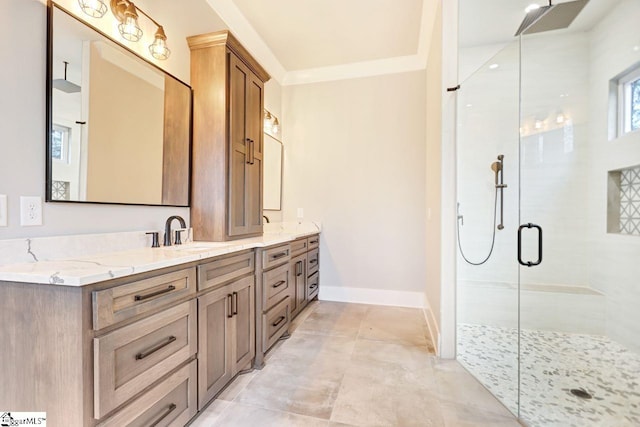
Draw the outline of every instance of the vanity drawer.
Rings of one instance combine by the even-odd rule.
[[[140,426],[175,427],[183,427],[197,412],[197,364],[195,360],[174,373],[127,406],[105,421],[99,424],[98,427],[136,427]]]
[[[263,310],[267,311],[286,296],[290,293],[289,273],[290,269],[290,263],[286,264],[263,273]]]
[[[290,297],[287,297],[266,313],[262,315],[263,331],[262,350],[265,354],[271,346],[273,346],[282,335],[287,332],[290,321]]]
[[[307,261],[307,273],[308,277],[319,270],[319,249],[315,249],[308,252]]]
[[[290,243],[291,251],[291,257],[294,257],[300,254],[305,253],[308,249],[308,239],[306,238],[301,238],[303,239],[298,239]]]
[[[291,249],[289,244],[283,245],[266,249],[262,253],[263,258],[262,260],[263,266],[263,270],[266,270],[276,266],[280,265],[289,261],[291,257]]]
[[[143,390],[195,354],[197,349],[196,299],[183,303],[94,339],[94,406],[95,418],[99,419]]]
[[[198,290],[211,289],[215,288],[254,271],[255,256],[253,251],[247,252],[215,260],[197,267],[198,271]]]
[[[171,303],[190,294],[196,294],[196,277],[195,268],[189,268],[103,290],[92,292],[93,312],[93,329],[98,330]]]
[[[307,239],[308,245],[307,243],[308,250],[311,250],[319,247],[319,235],[315,235],[310,237]]]
[[[310,276],[307,281],[307,301],[310,301],[318,295],[319,289],[319,272],[316,272]]]

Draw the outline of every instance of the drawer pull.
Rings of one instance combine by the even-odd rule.
[[[227,316],[228,318],[232,318],[233,316],[233,298],[232,294],[228,294],[227,298],[229,306],[228,305],[229,310],[229,314]]]
[[[318,287],[318,286],[317,284],[313,284],[309,286],[310,291],[312,289],[314,289]]]
[[[177,340],[178,339],[174,336],[169,336],[165,341],[161,343],[156,345],[148,350],[136,354],[135,359],[137,360],[141,360],[160,350],[161,349]]]
[[[233,310],[232,314],[235,315],[239,314],[238,313],[238,294],[237,292],[233,292],[232,303],[233,301],[232,307],[233,305]]]
[[[149,427],[155,427],[161,423],[167,416],[177,408],[177,405],[171,403],[167,409],[156,421],[149,425]]]
[[[318,260],[316,259],[312,259],[308,262],[310,262],[310,264],[314,264],[318,262]]]
[[[311,244],[315,244],[319,242],[318,241],[317,238],[316,240],[312,240],[308,242]]]
[[[176,289],[175,285],[170,285],[165,289],[144,295],[135,295],[134,298],[135,301],[142,301],[160,295],[170,292]]]
[[[284,257],[288,255],[288,252],[286,251],[284,252],[280,252],[282,253],[275,254],[271,256],[272,260],[275,260]]]
[[[280,281],[273,285],[272,287],[275,288],[279,287],[285,284],[286,282],[287,281],[283,280],[281,281]]]
[[[272,324],[273,327],[276,327],[282,323],[286,318],[285,316],[280,316],[277,321]]]

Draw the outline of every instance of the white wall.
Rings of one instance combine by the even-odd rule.
[[[379,303],[422,306],[425,277],[425,114],[426,75],[423,71],[287,87],[283,90],[283,134],[285,145],[284,220],[297,220],[297,208],[304,208],[304,219],[320,221],[323,227],[321,242],[322,264],[322,298],[343,298]]]
[[[8,214],[9,224],[8,228],[0,228],[0,239],[20,237],[136,230],[161,230],[167,216],[178,214],[189,220],[189,208],[127,206],[82,204],[43,203],[43,213],[44,225],[40,227],[21,227],[19,219],[19,196],[24,195],[45,197],[45,92],[46,60],[46,6],[41,0],[2,0],[0,4],[0,53],[4,66],[0,68],[0,83],[3,96],[0,102],[0,114],[3,133],[0,144],[0,194],[8,195],[9,210]],[[164,6],[159,6],[158,2],[143,0],[135,2],[164,25],[173,54],[168,61],[157,63],[182,80],[189,82],[189,52],[185,36],[223,28],[220,20],[205,2],[190,1],[181,13],[175,13],[171,8],[184,6],[183,2],[163,2]],[[62,4],[68,4],[70,8],[77,8],[77,0],[64,0]],[[110,14],[102,19],[111,19]]]

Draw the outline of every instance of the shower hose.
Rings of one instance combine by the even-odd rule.
[[[457,240],[459,249],[462,257],[467,263],[471,265],[478,266],[483,264],[487,262],[490,258],[494,249],[496,233],[497,206],[498,194],[498,187],[496,187],[495,192],[494,204],[493,227],[493,231],[491,244],[488,255],[482,261],[478,262],[473,262],[468,259],[463,251],[460,234],[460,219],[457,220]]]

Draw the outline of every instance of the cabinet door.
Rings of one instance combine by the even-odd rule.
[[[250,179],[247,175],[249,163],[251,159],[249,136],[247,132],[246,122],[247,106],[247,89],[251,74],[247,67],[233,54],[229,54],[229,153],[230,157],[229,164],[228,236],[239,236],[248,233],[248,210],[246,192]]]
[[[246,191],[247,201],[247,215],[248,233],[261,233],[263,228],[263,184],[262,186],[263,177],[263,84],[255,75],[251,73],[248,78],[246,92],[247,96],[246,101],[246,126],[248,137],[251,141],[251,162],[248,166],[247,178],[248,179]]]
[[[219,289],[198,298],[198,329],[199,344],[198,367],[198,408],[202,409],[231,379],[233,375],[232,344],[232,285],[227,285]]]
[[[306,253],[291,259],[290,268],[291,275],[290,282],[290,286],[292,287],[291,302],[291,309],[292,317],[298,314],[306,304],[306,282],[307,274],[306,275],[307,266]]]
[[[254,276],[250,276],[233,283],[232,288],[233,301],[232,301],[234,329],[234,351],[233,358],[234,364],[233,375],[250,364],[255,355],[255,280]]]

